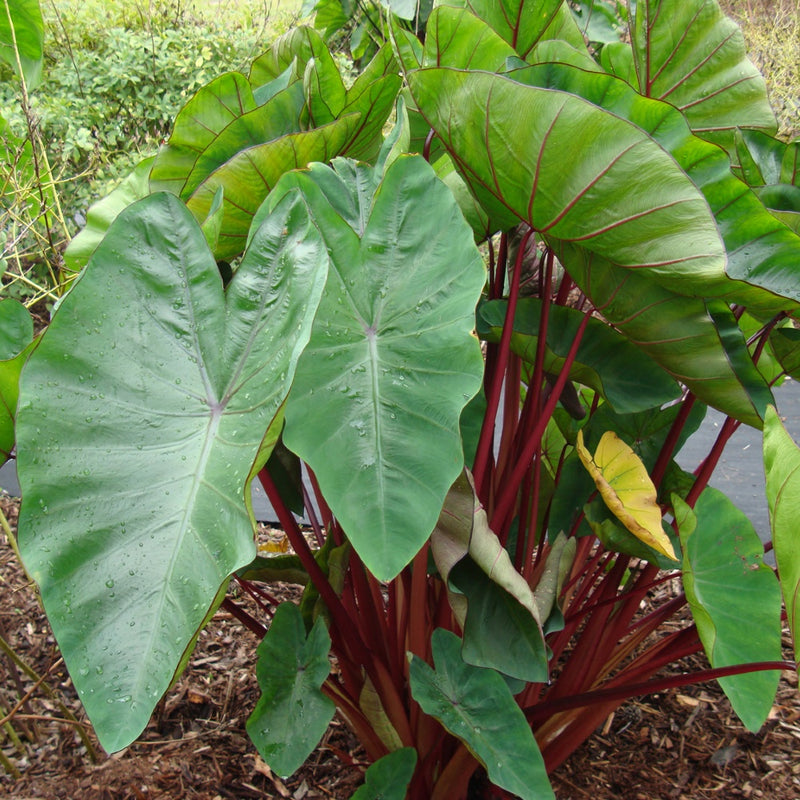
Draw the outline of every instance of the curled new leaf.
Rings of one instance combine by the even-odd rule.
[[[613,432],[605,432],[593,457],[584,445],[582,431],[579,431],[576,446],[579,457],[594,481],[607,506],[632,534],[669,558],[676,560],[674,550],[662,527],[661,521],[662,513],[656,501],[657,492],[642,462],[630,447]]]

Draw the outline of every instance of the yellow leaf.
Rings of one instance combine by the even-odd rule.
[[[287,537],[284,535],[278,540],[272,540],[258,544],[258,551],[259,555],[265,555],[278,553],[281,554],[289,552],[289,542]]]
[[[631,448],[611,430],[603,435],[593,457],[584,445],[582,431],[578,431],[576,446],[578,454],[583,464],[592,477],[607,507],[625,526],[638,539],[673,560],[677,560],[670,541],[663,530],[661,521],[662,513],[657,503],[657,493],[644,465]]]

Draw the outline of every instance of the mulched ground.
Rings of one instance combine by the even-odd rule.
[[[4,601],[0,610],[0,633],[16,654],[38,673],[55,693],[55,699],[0,654],[0,722],[19,702],[21,690],[32,695],[14,714],[4,736],[0,730],[0,750],[19,773],[18,779],[0,770],[0,793],[21,800],[50,800],[54,798],[93,800],[292,798],[296,799],[349,798],[362,781],[364,763],[356,741],[337,719],[305,766],[288,781],[279,780],[256,753],[243,727],[259,696],[254,670],[256,637],[223,611],[202,634],[187,671],[161,704],[140,740],[124,751],[109,757],[100,751],[78,702],[39,604],[4,537],[0,534],[0,580]],[[632,701],[615,712],[586,744],[552,776],[558,800],[694,800],[738,798],[800,799],[800,761],[793,757],[800,745],[800,700],[795,673],[785,673],[770,719],[756,736],[743,729],[715,683]],[[97,752],[93,761],[75,729],[82,724]],[[0,506],[13,523],[17,506],[6,499]],[[60,700],[78,723],[68,723]],[[9,735],[11,727],[18,737],[16,744]]]

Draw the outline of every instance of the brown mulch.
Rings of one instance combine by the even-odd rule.
[[[39,686],[13,717],[11,725],[18,736],[18,745],[0,732],[0,748],[21,775],[17,779],[0,770],[0,794],[20,799],[141,800],[145,798],[214,800],[255,798],[348,799],[363,780],[363,758],[356,741],[338,718],[303,768],[285,782],[272,773],[249,742],[244,725],[259,695],[254,670],[256,637],[228,614],[220,611],[203,634],[183,676],[162,702],[139,741],[122,752],[108,757],[100,750],[83,713],[38,602],[4,536],[0,534],[0,583],[5,601],[0,609],[0,632],[17,655],[40,675],[88,733],[97,754],[94,762],[62,707]],[[738,798],[800,799],[800,761],[793,757],[800,744],[800,700],[795,673],[785,673],[771,717],[758,734],[749,734],[739,723],[716,684],[706,684],[633,701],[617,710],[584,746],[551,776],[558,800],[694,800]],[[0,720],[21,698],[11,665],[0,653]],[[5,499],[0,505],[12,522],[17,509],[14,503]],[[27,693],[35,681],[23,674],[19,683]]]

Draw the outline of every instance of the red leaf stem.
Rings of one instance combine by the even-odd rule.
[[[535,453],[539,449],[544,432],[566,383],[591,315],[587,313],[581,321],[550,396],[531,435],[527,440],[522,455],[518,460],[510,479],[505,480],[492,517],[491,526],[494,531],[502,529],[510,517],[517,498],[517,493],[523,477]]]
[[[494,432],[497,413],[510,350],[510,342],[519,292],[519,286],[522,264],[527,241],[533,232],[529,229],[523,237],[515,262],[514,275],[510,288],[510,294],[503,328],[490,388],[487,397],[487,408],[476,454],[473,472],[475,485],[481,498],[485,496],[488,486],[484,486],[491,451],[494,439]],[[498,275],[503,274],[498,263]],[[501,253],[504,246],[501,239]]]

